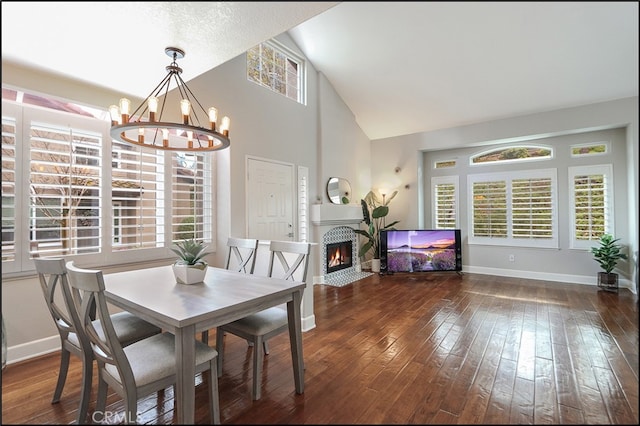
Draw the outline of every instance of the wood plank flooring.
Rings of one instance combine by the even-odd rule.
[[[591,286],[471,274],[429,273],[370,277],[340,288],[322,285],[313,286],[317,328],[303,333],[305,367],[305,394],[295,395],[288,336],[283,334],[270,341],[270,353],[265,359],[261,401],[251,401],[251,349],[241,338],[226,336],[224,375],[219,379],[222,423],[233,424],[639,424],[639,357],[638,298],[624,288],[617,293],[603,292]],[[6,367],[2,374],[2,424],[72,424],[79,402],[80,362],[72,357],[70,372],[60,404],[50,404],[57,377],[59,352]],[[168,387],[163,394],[144,397],[139,401],[139,422],[151,424],[171,424],[174,420],[173,389]],[[198,375],[196,393],[196,424],[209,424],[206,387]],[[122,414],[123,404],[115,394],[109,395],[108,410]],[[104,423],[118,423],[117,414]],[[210,342],[215,342],[215,331],[211,331]],[[96,395],[96,375],[92,397]]]

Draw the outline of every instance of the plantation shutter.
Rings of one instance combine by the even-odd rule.
[[[29,138],[30,170],[30,197],[29,201],[30,247],[29,251],[32,257],[39,256],[55,256],[94,253],[100,252],[101,240],[100,226],[101,222],[100,209],[101,177],[101,150],[102,138],[101,134],[76,128],[57,126],[45,123],[31,122]]]
[[[530,179],[514,179],[512,182],[512,234],[514,238],[527,239],[548,239],[553,238],[553,217],[552,180],[549,178],[532,178]]]
[[[3,271],[5,268],[4,264],[10,263],[15,266],[16,258],[16,195],[15,191],[16,185],[16,119],[12,117],[7,117],[3,115],[2,118],[2,255]]]
[[[497,181],[474,182],[472,187],[473,207],[473,223],[472,232],[474,237],[506,238],[508,225],[507,218],[507,182],[504,180],[495,180]]]
[[[188,152],[184,153],[173,153],[171,173],[172,183],[172,202],[171,211],[172,241],[194,238],[200,241],[211,242],[213,238],[212,232],[213,226],[213,192],[211,166],[213,156],[209,154],[196,154]]]
[[[131,146],[114,140],[112,144],[112,203],[111,207],[113,223],[111,229],[113,251],[137,250],[151,248],[162,247],[164,243],[164,214],[165,200],[164,167],[164,153],[155,150]]]
[[[573,230],[572,247],[579,248],[587,248],[591,246],[591,242],[597,241],[603,233],[614,233],[613,218],[611,210],[613,203],[613,193],[611,185],[613,170],[611,165],[596,165],[598,166],[569,167],[569,179],[571,187],[570,195],[573,219]]]
[[[435,177],[432,179],[433,195],[433,221],[435,229],[456,229],[458,220],[457,207],[458,178],[456,177]]]

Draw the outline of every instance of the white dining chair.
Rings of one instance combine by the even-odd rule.
[[[112,388],[124,400],[125,408],[124,424],[137,424],[137,415],[138,399],[155,392],[176,384],[176,363],[175,336],[166,332],[149,337],[124,347],[120,343],[109,314],[102,271],[76,268],[70,261],[67,267],[74,305],[80,319],[82,328],[90,341],[94,357],[98,366],[98,388],[96,408],[92,418],[96,421],[103,421],[105,412],[108,386]],[[195,350],[196,373],[208,372],[206,379],[209,384],[209,405],[210,419],[213,424],[220,424],[218,381],[216,371],[217,351],[194,338]],[[103,333],[99,332],[91,318],[91,305],[96,306],[96,314],[101,322]]]
[[[218,351],[218,376],[222,375],[224,340],[224,333],[230,333],[245,339],[253,344],[253,372],[252,395],[253,400],[260,400],[261,393],[260,378],[262,374],[262,366],[265,354],[269,354],[267,340],[288,330],[288,316],[286,304],[278,306],[272,307],[224,325],[218,327],[216,333],[216,347]],[[289,280],[306,282],[308,267],[308,259],[311,245],[304,242],[270,241],[270,257],[268,269],[268,276]]]
[[[67,271],[64,258],[34,258],[35,267],[47,307],[57,328],[61,343],[61,358],[57,381],[52,400],[52,404],[58,403],[62,394],[66,380],[71,354],[80,358],[82,362],[82,379],[80,403],[76,420],[77,424],[85,424],[92,384],[93,368],[93,358],[89,340],[80,328],[80,323],[73,305],[71,292],[67,278]],[[125,346],[150,336],[161,333],[160,328],[142,319],[127,312],[121,312],[110,315],[118,340]],[[101,332],[102,328],[99,320],[95,320],[95,328]]]
[[[258,239],[241,238],[233,237],[229,237],[227,241],[228,252],[225,267],[226,269],[251,274],[254,272],[259,241]],[[201,339],[204,343],[208,343],[209,331],[206,330],[201,333]]]

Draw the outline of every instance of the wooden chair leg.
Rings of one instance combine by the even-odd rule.
[[[64,348],[62,348],[61,355],[61,359],[58,378],[57,384],[54,393],[52,400],[52,404],[58,403],[60,399],[65,383],[69,365],[70,357],[70,352]]]
[[[106,404],[108,386],[106,382],[100,377],[98,379],[98,390],[96,400],[96,408],[92,416],[92,420],[95,424],[95,422],[102,422],[104,419]]]
[[[86,424],[86,420],[92,387],[93,365],[93,357],[85,355],[83,359],[82,385],[80,403],[77,418],[77,424]]]
[[[125,402],[125,410],[126,418],[124,421],[125,424],[137,424],[137,395],[134,391],[127,394]]]

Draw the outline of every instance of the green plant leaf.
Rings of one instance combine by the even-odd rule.
[[[379,218],[385,217],[388,215],[389,211],[389,207],[387,206],[377,206],[372,212],[372,218],[376,219]]]

